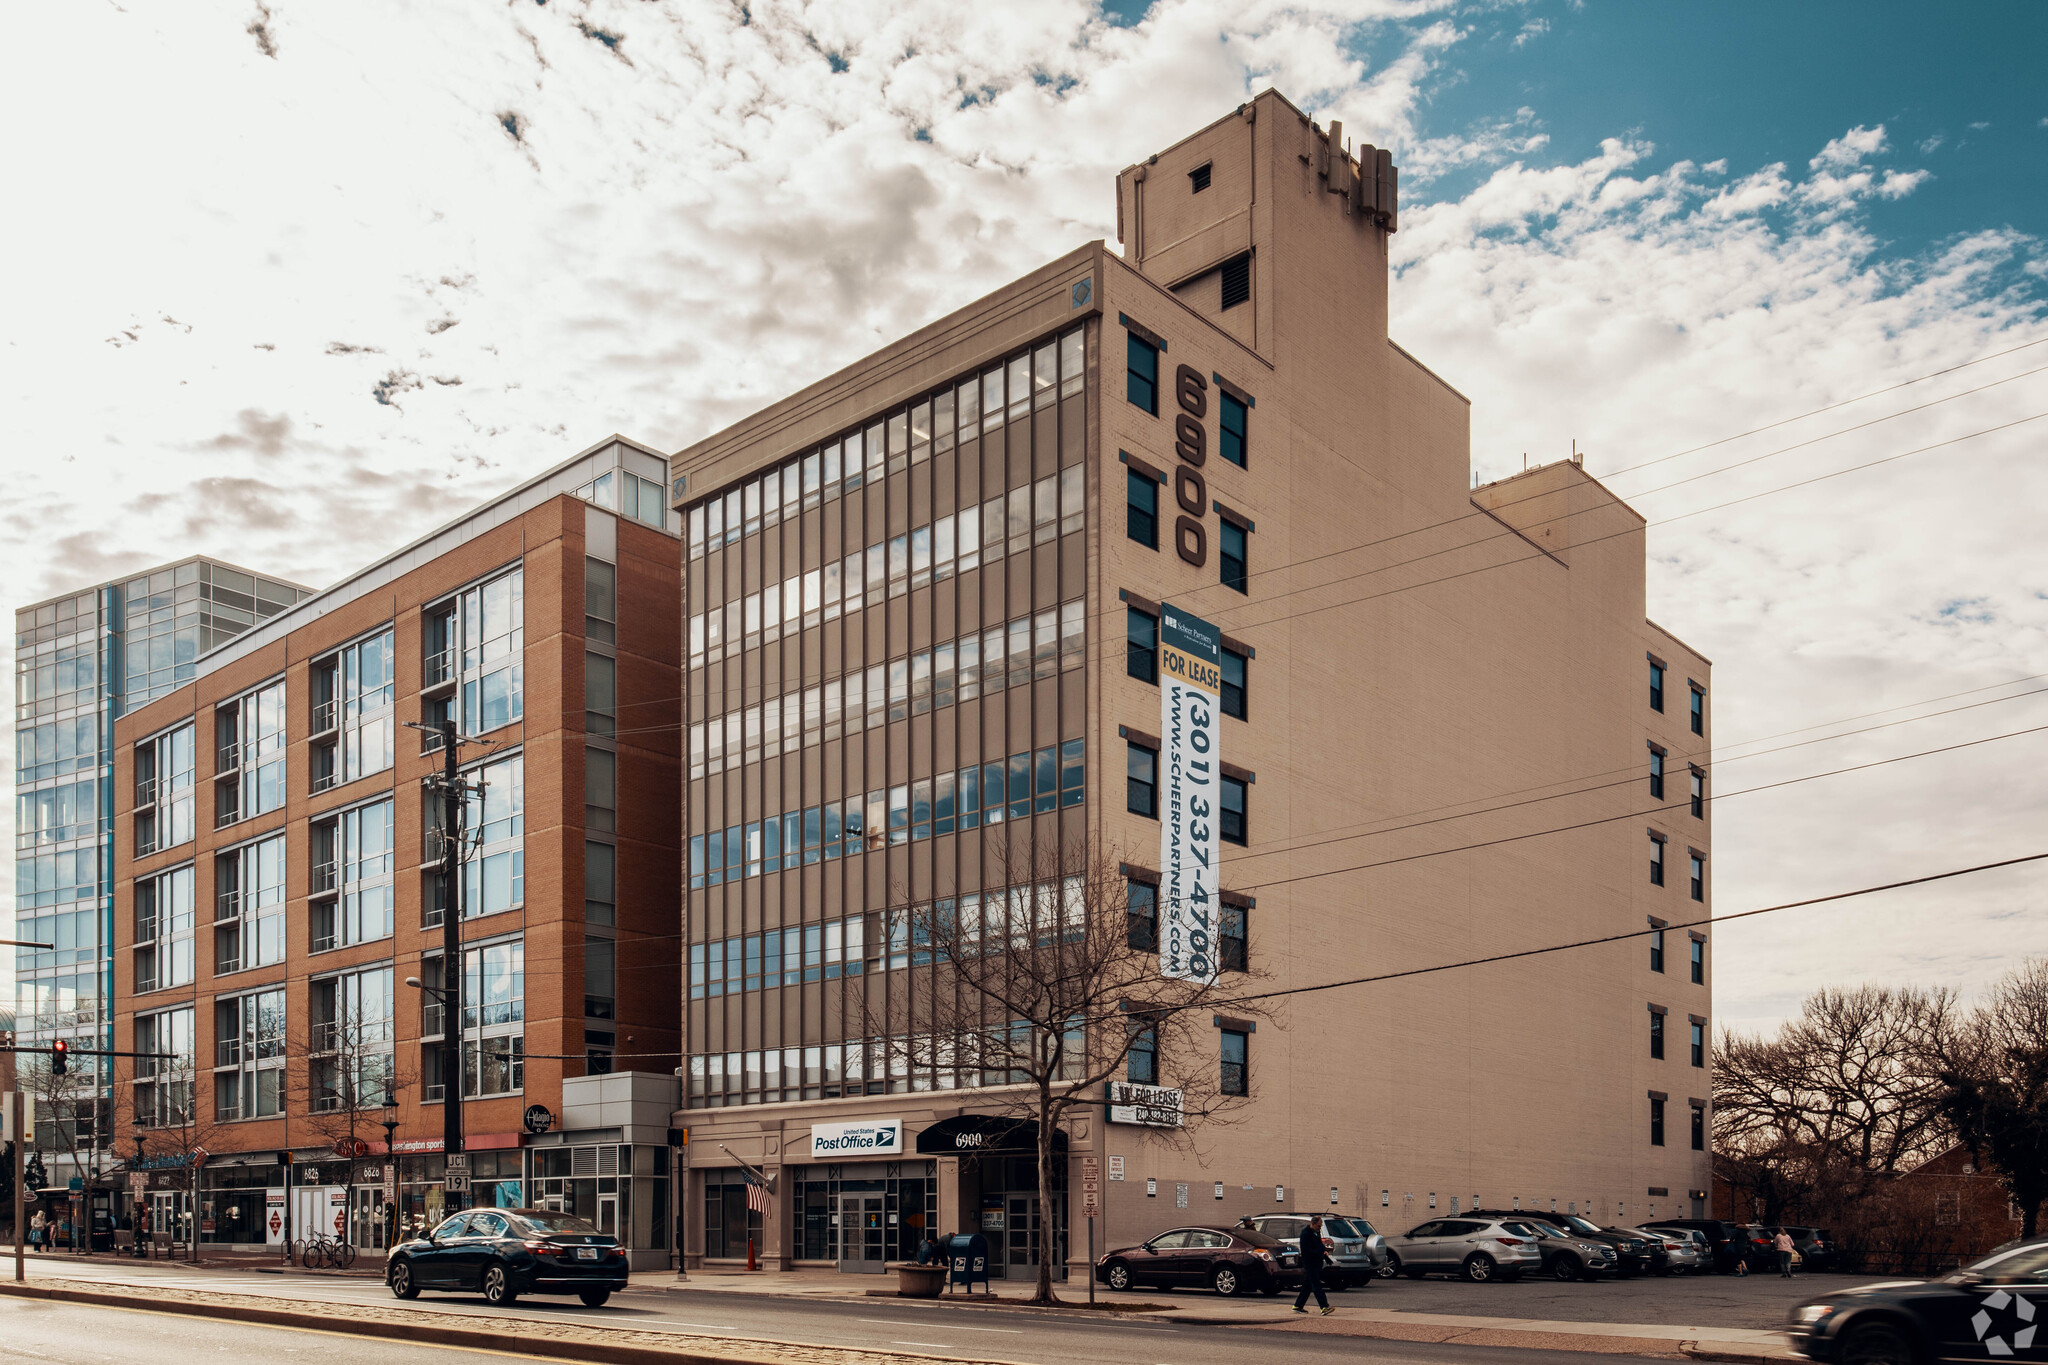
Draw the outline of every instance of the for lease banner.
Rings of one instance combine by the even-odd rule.
[[[1160,933],[1161,971],[1165,977],[1211,982],[1219,972],[1215,953],[1220,782],[1218,741],[1220,735],[1221,637],[1219,628],[1164,603],[1160,617],[1161,747],[1159,762],[1161,838]]]

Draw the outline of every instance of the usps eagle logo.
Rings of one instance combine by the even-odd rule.
[[[1971,1321],[1977,1339],[1985,1345],[1988,1355],[1995,1357],[2009,1357],[2032,1346],[2037,1331],[2035,1307],[2027,1298],[1998,1289],[1989,1295]],[[2005,1331],[1993,1333],[1994,1326],[2010,1330],[2010,1343]]]

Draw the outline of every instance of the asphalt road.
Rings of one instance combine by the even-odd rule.
[[[1248,1352],[1301,1365],[1365,1360],[1396,1365],[1498,1364],[1504,1353],[1497,1348],[1384,1341],[1122,1317],[1049,1317],[1022,1309],[978,1308],[908,1300],[852,1301],[757,1296],[710,1290],[669,1290],[651,1275],[646,1285],[617,1294],[606,1308],[588,1310],[572,1299],[528,1298],[508,1310],[494,1310],[472,1295],[427,1295],[416,1306],[440,1313],[486,1317],[498,1322],[572,1319],[706,1336],[923,1353],[1039,1365],[1240,1365]],[[1562,1285],[1543,1282],[1474,1286],[1446,1280],[1390,1281],[1332,1296],[1333,1305],[1443,1313],[1559,1320],[1776,1327],[1788,1302],[1859,1281],[1828,1276],[1796,1279],[1710,1277]],[[378,1279],[234,1271],[201,1271],[111,1260],[30,1262],[32,1278],[203,1288],[309,1303],[393,1303]],[[1215,1298],[1186,1291],[1115,1296],[1099,1290],[1097,1299],[1192,1305]],[[1238,1305],[1279,1322],[1293,1322],[1285,1300],[1252,1299]],[[1614,1365],[1617,1356],[1546,1351],[1545,1365],[1601,1361]]]
[[[243,1325],[224,1321],[33,1300],[0,1297],[0,1365],[131,1365],[146,1360],[152,1365],[276,1365],[280,1362],[376,1362],[380,1365],[474,1365],[527,1357],[418,1346],[333,1333]]]

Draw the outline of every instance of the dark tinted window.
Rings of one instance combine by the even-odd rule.
[[[432,1230],[431,1236],[435,1241],[464,1236],[470,1218],[469,1214],[458,1214],[445,1219],[442,1223]]]
[[[1157,757],[1156,750],[1130,742],[1127,747],[1127,808],[1130,812],[1150,817],[1156,815],[1156,777]]]
[[[1127,919],[1128,947],[1147,950],[1157,948],[1157,920],[1156,887],[1150,883],[1132,881],[1127,883]]]
[[[507,1220],[501,1215],[493,1213],[475,1215],[471,1220],[469,1236],[498,1238],[506,1236],[508,1229]]]
[[[1486,1225],[1480,1222],[1460,1220],[1445,1221],[1443,1236],[1468,1236],[1482,1230]]]
[[[1130,470],[1127,475],[1127,537],[1149,548],[1157,548],[1157,517],[1158,485],[1150,477]]]
[[[1219,836],[1222,841],[1242,845],[1247,843],[1247,815],[1248,795],[1247,782],[1225,776],[1221,781]]]
[[[1147,683],[1154,683],[1157,679],[1158,632],[1157,618],[1151,614],[1130,606],[1127,610],[1127,675]]]
[[[1222,676],[1221,708],[1225,714],[1247,720],[1246,678],[1248,663],[1247,657],[1226,648],[1221,651]]]
[[[1220,398],[1220,453],[1224,459],[1241,467],[1247,465],[1248,406],[1243,402],[1226,392]]]
[[[1157,415],[1158,350],[1134,333],[1127,333],[1127,396],[1130,403],[1153,415]]]
[[[1211,1249],[1219,1249],[1227,1247],[1231,1244],[1231,1237],[1223,1233],[1206,1230],[1200,1230],[1189,1233],[1187,1245],[1192,1248]]]
[[[1225,520],[1220,527],[1219,582],[1242,593],[1247,593],[1248,561],[1247,534],[1245,529]]]
[[[1235,1229],[1234,1235],[1238,1241],[1248,1246],[1275,1249],[1283,1245],[1280,1237],[1273,1234],[1279,1230],[1245,1229]],[[1292,1233],[1282,1234],[1291,1237]]]
[[[585,1220],[571,1215],[547,1212],[537,1212],[518,1216],[516,1221],[531,1231],[547,1234],[571,1234],[598,1235],[598,1228]]]

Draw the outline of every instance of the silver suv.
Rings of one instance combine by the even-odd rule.
[[[1350,1215],[1322,1214],[1324,1242],[1331,1268],[1324,1278],[1329,1289],[1338,1290],[1368,1286],[1389,1260],[1385,1241],[1365,1218]],[[1298,1256],[1299,1242],[1312,1215],[1300,1213],[1274,1213],[1247,1216],[1239,1222],[1289,1244]]]
[[[1416,1279],[1433,1272],[1457,1274],[1476,1283],[1498,1280],[1511,1280],[1542,1266],[1541,1250],[1526,1228],[1511,1228],[1495,1218],[1476,1217],[1434,1219],[1387,1241],[1398,1271]]]

